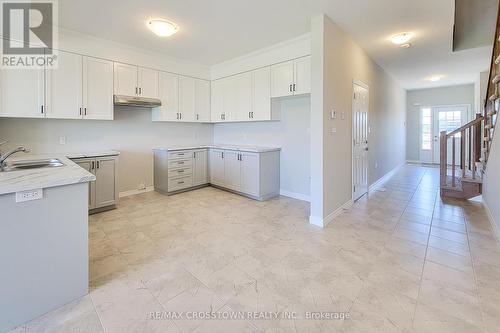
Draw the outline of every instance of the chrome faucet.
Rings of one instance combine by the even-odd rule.
[[[0,166],[2,166],[7,158],[12,155],[19,152],[29,153],[30,151],[30,149],[26,148],[21,146],[5,153],[6,154],[0,154]],[[7,141],[3,141],[5,142],[1,142],[0,145],[7,143]]]

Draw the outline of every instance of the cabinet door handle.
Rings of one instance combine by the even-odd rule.
[[[179,113],[179,117],[181,117],[178,119],[182,119],[182,113]]]
[[[79,115],[82,115],[82,109],[80,106],[79,111]]]
[[[137,96],[138,92],[138,87],[135,87],[135,93]]]
[[[44,105],[41,105],[41,112],[43,115],[44,111]]]
[[[143,94],[142,93],[142,87],[139,87],[139,95]]]
[[[196,120],[199,120],[199,114],[196,115]]]
[[[289,89],[290,92],[292,92],[292,88],[293,86],[294,85],[290,84]]]
[[[295,93],[296,89],[296,85],[294,82],[293,86],[293,90]]]
[[[196,158],[196,152],[193,152],[193,158]]]
[[[177,183],[179,184],[184,184],[184,181],[180,181],[180,182]]]
[[[224,152],[221,153],[221,158],[224,158]]]
[[[185,171],[183,170],[178,170],[178,173],[183,173]]]
[[[95,163],[93,160],[91,163],[91,170],[94,170],[95,168]]]
[[[100,167],[100,163],[101,162],[97,161],[97,169],[101,168]]]
[[[85,106],[84,111],[84,115],[87,115],[87,109]]]
[[[179,162],[176,163],[178,164],[184,164],[184,162],[183,161],[179,161]]]

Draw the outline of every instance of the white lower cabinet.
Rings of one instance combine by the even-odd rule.
[[[201,150],[197,150],[193,152],[193,186],[197,186],[209,183],[208,182],[208,161],[207,152],[206,148]]]
[[[241,170],[239,158],[240,154],[236,151],[225,151],[224,154],[225,158],[224,159],[225,171],[224,182],[223,186],[232,190],[239,191],[241,182]]]
[[[254,196],[258,196],[259,194],[260,165],[259,154],[255,153],[240,153],[240,191]]]
[[[154,150],[154,186],[156,191],[169,194],[176,193],[190,188],[202,186],[208,184],[208,166],[207,149],[201,149],[179,150],[169,151],[161,149]]]
[[[91,213],[114,208],[118,200],[118,196],[116,180],[116,166],[117,156],[104,156],[102,157],[95,157],[76,159],[72,160],[78,165],[96,176],[96,180],[89,183],[89,209]]]
[[[214,149],[209,149],[209,156],[210,182],[211,184],[218,185],[222,186],[225,181],[225,169],[224,150]]]
[[[154,176],[155,190],[163,193],[172,194],[182,190],[187,190],[208,184],[225,189],[259,200],[266,200],[275,196],[279,195],[280,179],[279,173],[280,165],[280,149],[261,152],[254,152],[229,149],[211,148],[191,149],[170,151],[166,149],[154,149]]]

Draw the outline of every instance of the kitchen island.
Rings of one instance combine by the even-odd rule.
[[[61,167],[29,168],[0,173],[0,332],[4,332],[74,300],[88,293],[88,183],[95,180],[95,176],[80,167],[65,156],[32,156],[8,159],[11,161],[56,159],[63,163]]]

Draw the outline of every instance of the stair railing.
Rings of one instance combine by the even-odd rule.
[[[476,119],[457,129],[449,133],[443,130],[440,134],[440,183],[441,189],[448,188],[456,189],[460,187],[458,185],[457,168],[457,156],[459,156],[460,163],[459,167],[460,177],[465,178],[468,173],[472,175],[472,179],[476,179],[477,175],[477,167],[476,162],[480,162],[483,138],[482,137],[482,124],[484,117],[477,113]],[[451,139],[451,161],[449,161],[448,155],[449,143]],[[460,141],[460,148],[457,153],[457,137]],[[451,175],[447,174],[451,166]]]

